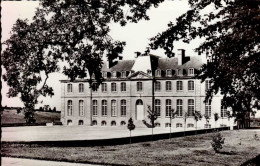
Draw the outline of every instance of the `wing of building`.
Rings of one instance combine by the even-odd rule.
[[[194,117],[194,111],[198,111],[203,115],[211,117],[208,123],[204,117],[197,123],[198,128],[208,128],[212,127],[229,126],[229,122],[226,116],[227,109],[221,106],[222,95],[215,95],[211,103],[204,103],[206,91],[210,85],[208,80],[202,84],[200,80],[193,78],[205,61],[202,56],[185,56],[185,51],[181,49],[181,53],[177,57],[167,58],[161,58],[154,55],[140,56],[133,60],[119,60],[112,64],[104,63],[102,70],[104,81],[96,91],[91,89],[87,79],[71,82],[68,80],[61,80],[62,93],[61,96],[61,120],[64,125],[70,125],[125,126],[131,116],[138,127],[145,126],[144,122],[149,123],[147,109],[148,105],[153,105],[159,116],[155,123],[157,127],[170,127],[170,110],[173,109],[177,111],[177,117],[172,120],[172,127],[184,127],[184,116],[187,115],[186,124],[187,128],[194,128],[196,124]],[[221,118],[215,123],[214,116],[216,112]]]

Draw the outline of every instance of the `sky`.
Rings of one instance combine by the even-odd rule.
[[[122,55],[124,59],[134,59],[136,51],[143,52],[148,45],[149,39],[157,34],[157,33],[167,29],[167,25],[170,21],[174,21],[179,16],[185,12],[188,8],[188,4],[186,0],[168,0],[162,4],[157,8],[153,8],[147,12],[151,19],[148,21],[143,20],[136,24],[132,23],[128,24],[124,27],[122,27],[116,23],[111,23],[111,36],[116,40],[126,41],[126,46]],[[2,34],[1,43],[6,40],[10,37],[10,32],[14,23],[18,18],[31,20],[36,10],[40,3],[36,1],[2,1],[1,3],[2,9],[1,13],[2,17],[1,18]],[[40,98],[41,103],[36,106],[36,108],[45,105],[50,105],[51,108],[56,107],[57,110],[60,110],[60,98],[61,88],[59,80],[63,79],[67,79],[67,77],[59,73],[51,74],[47,84],[53,87],[55,95],[51,97]],[[21,102],[19,97],[9,98],[5,95],[8,91],[8,87],[1,77],[2,84],[2,88],[1,92],[2,96],[2,105],[13,106],[23,106],[23,103]],[[179,43],[174,46],[176,50],[181,48],[186,49],[186,52],[189,56],[194,54],[193,50],[198,43],[195,42],[188,45],[188,44]],[[159,56],[165,56],[163,50],[158,50],[154,51],[151,51],[151,53]],[[5,71],[2,67],[2,72],[5,73]]]

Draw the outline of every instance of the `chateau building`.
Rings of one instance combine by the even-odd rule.
[[[227,108],[221,106],[222,96],[217,94],[213,98],[212,103],[204,102],[207,88],[211,86],[207,79],[203,84],[200,80],[193,78],[205,61],[204,56],[185,56],[185,50],[180,50],[181,52],[177,57],[167,58],[163,58],[152,55],[143,56],[139,56],[134,60],[119,60],[115,63],[105,63],[102,68],[102,72],[104,81],[96,91],[91,89],[87,79],[79,79],[72,82],[68,80],[61,80],[61,86],[62,90],[61,99],[61,120],[64,125],[110,126],[123,126],[127,125],[128,119],[132,117],[137,127],[145,126],[144,122],[149,123],[147,109],[154,104],[154,108],[159,116],[155,123],[157,127],[170,127],[170,109],[177,111],[177,116],[173,119],[171,124],[173,128],[180,128],[182,127],[193,128],[197,125],[193,115],[193,111],[198,111],[203,115],[210,117],[209,122],[203,117],[197,124],[198,128],[205,128],[225,126],[229,126],[231,122],[226,116]],[[218,121],[213,120],[216,112],[220,117]],[[184,121],[186,116],[186,124]]]

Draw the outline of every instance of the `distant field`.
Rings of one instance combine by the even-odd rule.
[[[8,124],[21,123],[25,123],[24,114],[24,113],[22,110],[18,115],[17,112],[15,109],[11,109],[9,110],[4,110],[1,115],[1,124]],[[60,113],[58,112],[42,112],[36,111],[35,114],[36,123],[42,123],[59,122],[60,120]]]

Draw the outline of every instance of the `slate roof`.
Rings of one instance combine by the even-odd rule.
[[[119,72],[124,71],[131,71],[132,68],[135,62],[135,60],[119,60],[117,63],[117,64],[110,68],[107,67],[108,64],[106,63],[104,63],[102,67],[102,71],[108,71],[106,72],[117,71]]]

